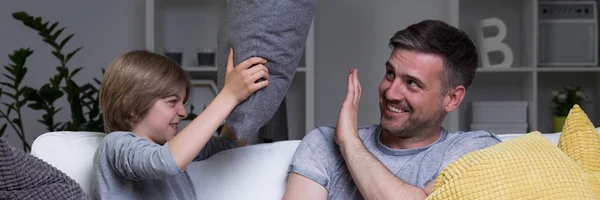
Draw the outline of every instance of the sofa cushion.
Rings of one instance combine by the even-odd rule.
[[[196,189],[196,193],[199,199],[281,199],[285,190],[287,178],[287,171],[294,153],[300,141],[298,140],[286,141],[248,146],[220,152],[203,161],[190,163],[187,168]]]
[[[563,130],[563,133],[559,141],[558,147],[564,152],[576,163],[582,168],[594,189],[597,196],[600,197],[600,136],[588,117],[582,109],[576,104],[570,111],[566,119]]]
[[[466,154],[445,168],[436,179],[435,189],[427,199],[566,199],[592,199],[596,198],[583,170],[556,146],[538,132],[533,132],[487,148]]]
[[[35,139],[32,145],[31,154],[45,161],[63,172],[76,181],[82,188],[86,194],[90,195],[92,190],[93,171],[93,159],[96,149],[106,134],[95,132],[49,132],[42,135]]]

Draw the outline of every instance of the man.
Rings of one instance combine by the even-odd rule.
[[[465,33],[441,21],[425,20],[398,32],[390,39],[390,46],[394,48],[385,66],[386,72],[379,88],[379,103],[381,114],[380,125],[357,128],[357,112],[361,91],[357,70],[352,69],[348,77],[348,92],[339,114],[337,127],[320,127],[307,134],[296,151],[290,167],[285,199],[424,199],[430,193],[441,170],[464,154],[497,144],[501,141],[490,132],[484,131],[450,133],[440,126],[446,114],[457,109],[465,96],[466,90],[474,77],[478,60],[475,46]]]

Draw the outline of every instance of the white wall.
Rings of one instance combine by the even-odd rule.
[[[348,0],[320,0],[315,15],[316,100],[315,125],[334,125],[346,90],[345,78],[350,68],[358,68],[363,91],[360,107],[359,125],[367,125],[379,122],[378,97],[377,87],[384,75],[384,64],[392,50],[387,45],[390,37],[397,31],[411,24],[426,19],[440,19],[442,15],[442,0],[380,0],[370,1]],[[55,73],[56,59],[50,55],[50,49],[35,32],[12,18],[11,13],[17,11],[25,11],[32,15],[41,16],[46,20],[59,21],[61,26],[68,26],[64,33],[76,33],[75,37],[70,41],[69,50],[81,46],[85,48],[69,62],[71,67],[86,66],[75,79],[80,83],[91,81],[92,77],[101,77],[101,69],[106,67],[112,58],[128,50],[144,48],[144,0],[124,1],[115,0],[93,1],[61,0],[49,1],[37,0],[35,1],[0,1],[0,25],[4,28],[0,29],[0,64],[5,65],[9,63],[7,55],[15,49],[22,47],[32,47],[35,51],[27,63],[29,71],[24,83],[32,87],[37,88],[46,83],[50,75]],[[36,121],[43,114],[26,109],[24,113],[25,127],[30,142],[40,134],[45,132],[45,127]],[[56,120],[69,120],[69,110],[65,100],[61,100],[59,105],[65,109],[57,115]],[[7,136],[12,145],[21,146],[16,137],[9,128]]]
[[[385,64],[392,50],[388,46],[389,39],[397,31],[403,29],[409,25],[427,19],[441,19],[443,11],[442,0],[376,0],[372,1],[354,0],[343,0],[336,1],[324,0],[318,2],[315,18],[315,35],[316,101],[315,126],[330,125],[335,125],[340,107],[346,91],[346,78],[350,68],[357,68],[363,91],[359,107],[359,126],[379,123],[380,114],[378,104],[378,86],[383,78],[385,71]]]
[[[75,78],[76,82],[81,83],[91,82],[93,77],[101,79],[102,71],[114,57],[126,51],[144,48],[144,0],[129,0],[125,1],[117,0],[90,1],[64,0],[45,1],[41,0],[30,1],[0,1],[0,8],[0,66],[9,64],[8,54],[14,50],[23,47],[30,47],[35,51],[26,64],[28,68],[28,73],[24,81],[26,85],[37,88],[48,82],[49,76],[56,73],[55,67],[60,63],[50,53],[50,48],[33,29],[26,27],[18,21],[12,18],[12,13],[18,11],[24,11],[34,16],[40,16],[46,21],[59,21],[59,27],[67,26],[63,34],[64,36],[75,33],[66,48],[69,52],[80,46],[84,48],[68,63],[71,69],[81,66],[86,67]],[[30,143],[38,136],[46,131],[44,126],[35,120],[41,119],[42,112],[35,112],[27,108],[23,111],[26,135]],[[64,108],[56,115],[55,120],[60,121],[69,121],[70,113],[66,99],[62,98],[57,105]],[[11,129],[7,128],[7,138],[11,144],[21,148],[19,137]],[[0,73],[7,73],[2,67]],[[0,80],[4,81],[7,79],[2,76]],[[5,101],[7,96],[0,99]],[[0,125],[6,122],[0,121]]]

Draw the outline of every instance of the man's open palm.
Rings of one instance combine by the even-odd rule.
[[[347,95],[341,107],[340,113],[339,113],[336,131],[336,141],[339,145],[343,144],[346,139],[350,137],[358,137],[357,123],[358,107],[361,94],[362,88],[358,79],[358,74],[357,69],[351,69],[349,76],[348,74],[347,83],[348,84],[347,91]]]

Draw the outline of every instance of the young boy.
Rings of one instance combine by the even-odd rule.
[[[119,56],[112,61],[105,72],[100,94],[100,104],[103,112],[105,129],[108,134],[99,146],[94,157],[94,181],[95,185],[92,196],[97,199],[196,199],[195,189],[185,168],[191,162],[205,159],[218,152],[236,147],[238,145],[244,145],[245,141],[236,141],[234,134],[225,126],[222,133],[225,137],[213,137],[214,132],[236,105],[243,101],[252,93],[268,85],[268,71],[265,66],[266,60],[256,57],[250,58],[233,68],[233,50],[230,50],[227,63],[227,69],[224,88],[200,115],[181,131],[177,133],[177,126],[187,115],[184,105],[190,98],[190,82],[188,76],[175,62],[164,56],[144,51],[133,51]],[[255,82],[262,78],[267,81]]]

